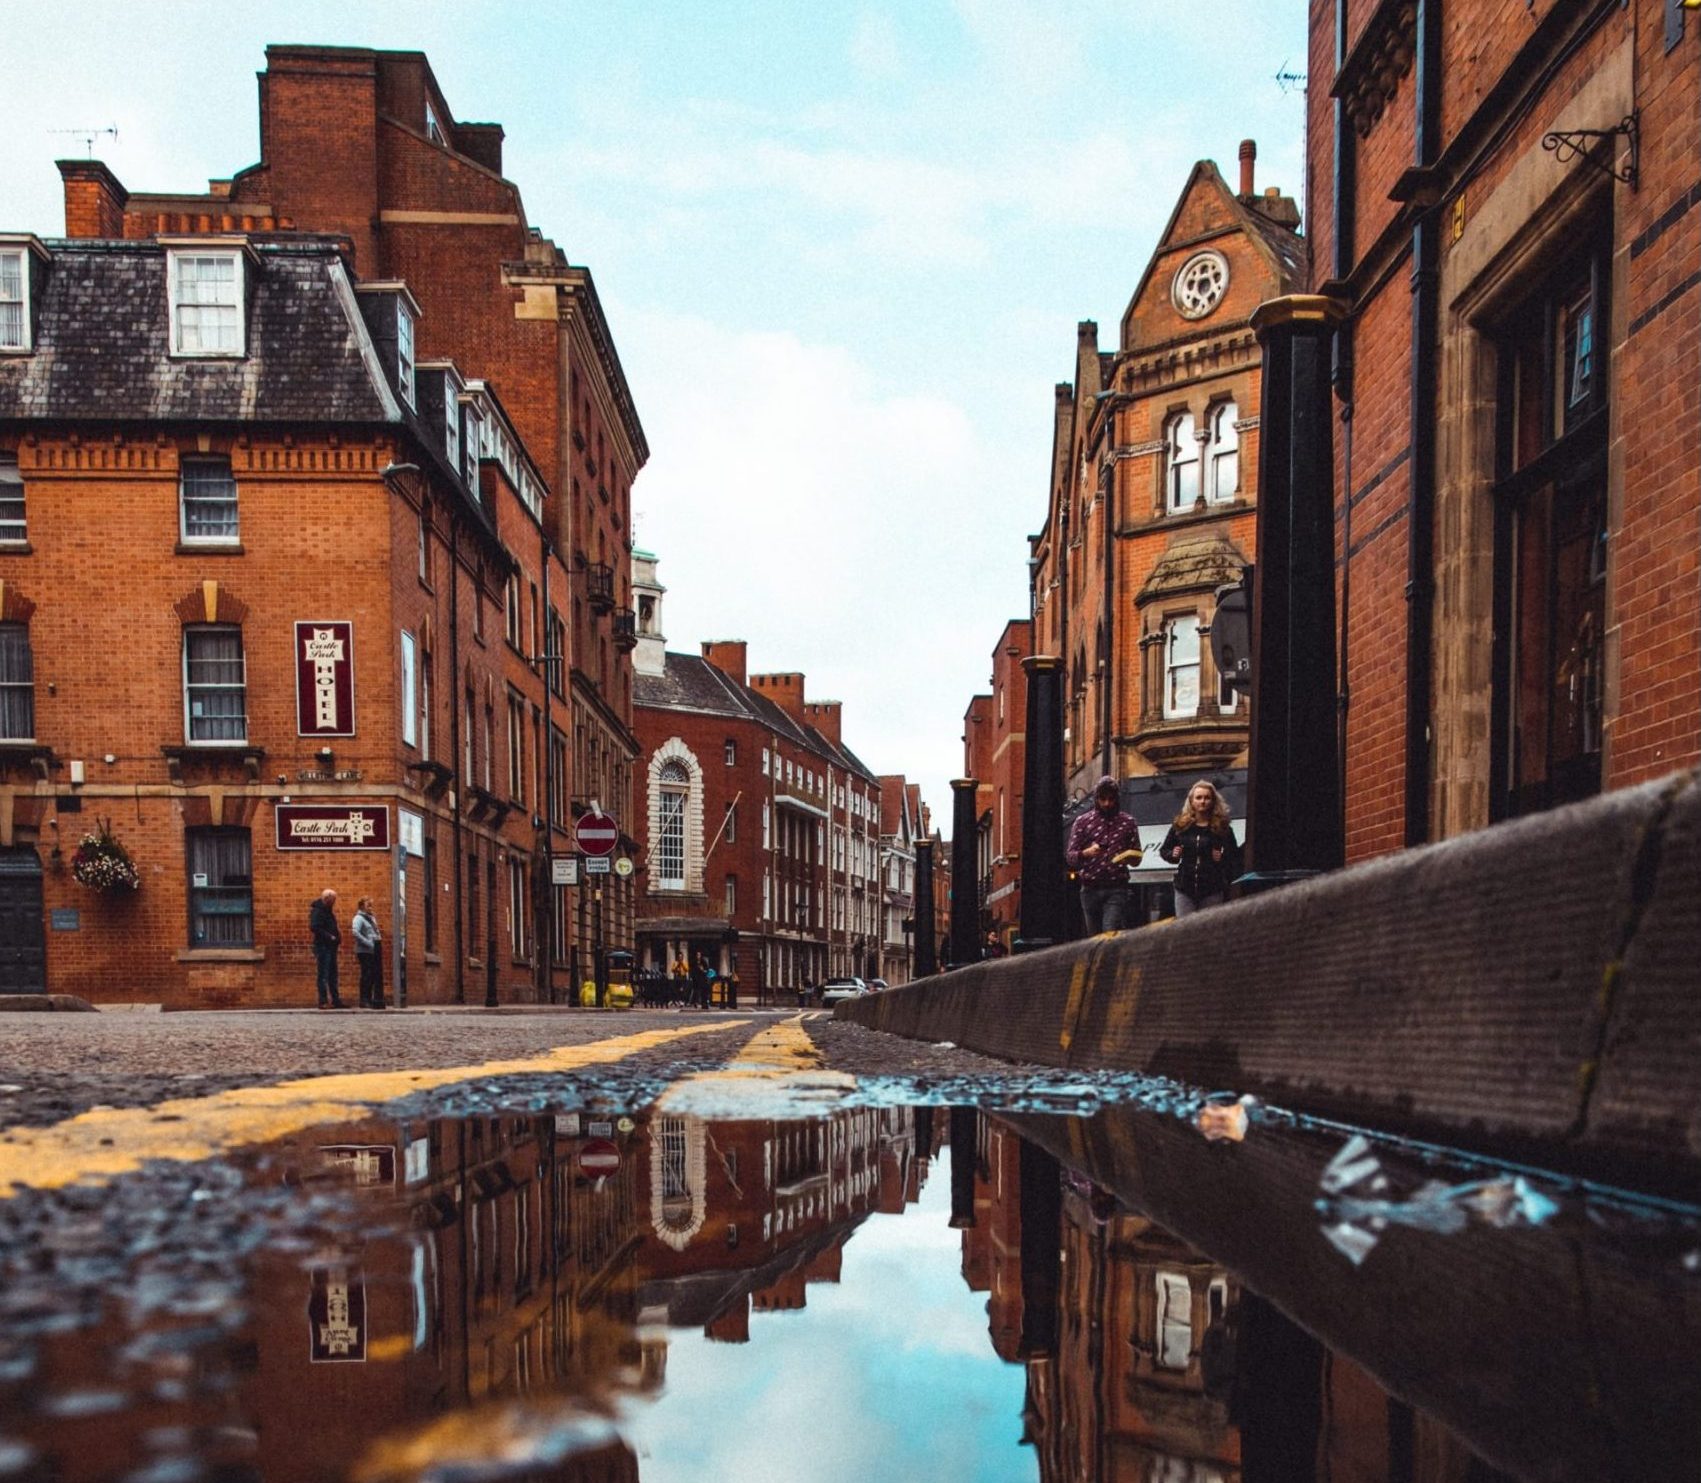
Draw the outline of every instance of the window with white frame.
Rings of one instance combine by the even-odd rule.
[[[527,865],[522,859],[511,854],[508,862],[509,884],[509,920],[512,957],[524,959],[527,955],[528,934],[527,930],[528,910]]]
[[[453,383],[446,376],[444,401],[445,413],[445,455],[450,466],[457,469],[461,468],[460,405],[453,388]]]
[[[397,295],[397,366],[398,388],[403,399],[410,408],[415,405],[415,359],[414,324],[412,312],[402,297]]]
[[[0,542],[23,542],[27,540],[26,508],[23,482],[16,453],[0,453]]]
[[[1198,500],[1200,493],[1200,452],[1194,419],[1191,413],[1183,412],[1173,416],[1165,426],[1165,475],[1168,507],[1172,512],[1190,509]]]
[[[192,743],[218,743],[243,742],[247,740],[245,666],[241,628],[235,624],[214,624],[185,626],[183,643],[186,740]]]
[[[764,800],[762,811],[762,848],[766,850],[772,848],[771,827],[772,818],[771,813],[771,807],[768,801]]]
[[[482,418],[474,406],[468,402],[464,410],[465,473],[467,483],[475,498],[481,497],[479,481],[479,464],[482,448]]]
[[[0,741],[29,741],[34,739],[33,662],[28,626],[23,623],[0,623]]]
[[[658,777],[660,826],[656,849],[657,887],[662,890],[683,890],[685,886],[686,807],[690,782],[689,774],[684,764],[675,759],[663,764]]]
[[[735,766],[737,761],[737,745],[735,739],[727,738],[724,743],[724,762],[726,766]]]
[[[723,832],[723,836],[726,843],[731,844],[736,842],[737,834],[737,825],[736,804],[730,803],[727,806]]]
[[[167,262],[168,291],[171,319],[171,346],[173,355],[190,357],[213,356],[240,356],[244,354],[243,299],[244,278],[242,254],[237,250],[218,251],[199,249],[170,251]]]
[[[1153,1338],[1156,1361],[1160,1368],[1183,1370],[1187,1369],[1192,1347],[1192,1304],[1191,1287],[1185,1275],[1160,1270],[1155,1275],[1156,1297]]]
[[[1218,404],[1211,409],[1208,422],[1209,498],[1218,503],[1233,501],[1239,485],[1238,410],[1233,400]]]
[[[0,248],[0,350],[28,350],[30,346],[29,282],[28,261],[24,248]]]
[[[523,805],[526,800],[525,777],[525,704],[522,697],[510,692],[507,698],[508,788],[510,798]]]
[[[429,97],[424,103],[424,129],[429,140],[440,145],[446,145],[446,140],[444,132]]]
[[[724,885],[724,914],[730,919],[735,915],[737,907],[737,884],[735,875],[728,874],[725,878]]]
[[[180,469],[180,535],[185,543],[233,543],[239,539],[238,493],[229,459],[220,457],[197,457],[183,459]]]
[[[1196,614],[1172,616],[1165,624],[1163,649],[1164,663],[1164,688],[1163,713],[1166,718],[1182,718],[1195,716],[1199,709],[1200,653],[1199,619]]]
[[[401,693],[400,698],[401,736],[404,744],[411,747],[418,746],[417,716],[417,669],[416,642],[413,634],[405,630],[400,632]]]

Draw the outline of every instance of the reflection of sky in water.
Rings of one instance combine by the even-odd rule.
[[[665,1390],[655,1403],[634,1405],[623,1427],[639,1458],[643,1483],[737,1479],[744,1483],[859,1483],[926,1478],[932,1483],[1028,1483],[1039,1472],[1032,1449],[1020,1446],[1025,1371],[996,1358],[987,1332],[986,1295],[968,1292],[961,1275],[961,1233],[949,1228],[949,1162],[935,1160],[919,1202],[902,1216],[871,1215],[853,1234],[844,1251],[840,1284],[811,1283],[803,1312],[752,1313],[748,1344],[710,1342],[697,1329],[671,1332]]]

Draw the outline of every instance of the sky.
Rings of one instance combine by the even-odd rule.
[[[753,0],[428,4],[382,0],[123,0],[47,6],[0,0],[7,21],[0,76],[0,230],[64,231],[57,159],[91,152],[79,130],[114,127],[91,148],[134,191],[198,190],[258,160],[256,80],[269,41],[424,50],[456,119],[505,126],[504,172],[520,186],[529,221],[593,273],[652,453],[633,490],[635,543],[658,556],[668,648],[694,654],[705,639],[746,639],[752,671],[803,671],[810,699],[842,701],[844,741],[872,770],[918,780],[937,823],[950,831],[949,778],[963,774],[963,712],[989,686],[992,652],[1007,621],[1028,616],[1027,539],[1046,519],[1054,384],[1072,379],[1078,321],[1096,319],[1105,350],[1195,160],[1210,157],[1232,182],[1241,138],[1258,140],[1258,182],[1300,196],[1304,98],[1277,74],[1305,66],[1303,0],[1198,8],[1161,0],[917,0],[888,4]]]
[[[638,1454],[644,1483],[692,1483],[702,1479],[806,1480],[810,1483],[864,1483],[870,1479],[927,1479],[934,1483],[1025,1483],[1039,1476],[1035,1451],[1021,1445],[1025,1369],[999,1360],[991,1345],[986,1293],[971,1293],[961,1275],[963,1232],[949,1227],[949,1156],[935,1162],[918,1201],[900,1216],[874,1215],[857,1227],[844,1248],[839,1282],[809,1284],[805,1309],[751,1314],[748,1343],[734,1345],[708,1340],[700,1330],[670,1333],[666,1385],[657,1399],[628,1407],[621,1428]],[[714,1425],[713,1416],[762,1417],[758,1427]]]

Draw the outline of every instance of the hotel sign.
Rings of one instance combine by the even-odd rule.
[[[317,805],[279,804],[276,809],[277,849],[282,850],[388,850],[391,844],[388,807],[381,805]]]
[[[299,621],[295,623],[295,659],[297,684],[298,734],[304,737],[343,737],[355,735],[352,653],[352,622],[340,621]]]

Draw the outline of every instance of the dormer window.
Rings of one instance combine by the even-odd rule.
[[[448,463],[457,470],[461,467],[460,419],[461,411],[451,383],[444,398],[445,416],[445,452]]]
[[[0,351],[27,351],[31,347],[28,262],[24,248],[0,247]]]
[[[397,372],[398,388],[403,399],[410,408],[416,406],[415,387],[415,369],[414,324],[411,310],[403,296],[397,296]]]
[[[446,146],[446,137],[431,101],[427,98],[424,105],[424,127],[427,138],[436,144]]]
[[[465,406],[465,440],[466,480],[476,499],[479,495],[478,465],[480,456],[482,433],[482,418],[471,402]]]
[[[226,250],[176,250],[168,253],[167,270],[171,323],[171,354],[183,357],[241,357],[245,352],[243,316],[244,275],[242,253],[235,248]]]

